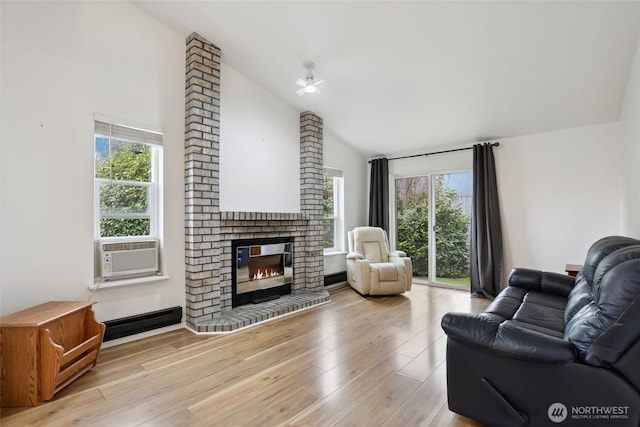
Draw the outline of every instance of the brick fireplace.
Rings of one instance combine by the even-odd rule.
[[[230,331],[327,301],[329,297],[323,286],[322,201],[322,119],[311,112],[300,113],[300,213],[248,212],[232,212],[220,211],[219,194],[220,56],[220,50],[195,32],[186,39],[185,209],[186,321],[188,327],[198,332],[215,332]],[[284,236],[294,243],[292,293],[276,300],[232,308],[232,241],[240,239],[264,239]]]

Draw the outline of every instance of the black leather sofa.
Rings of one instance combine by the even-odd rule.
[[[610,426],[615,427],[640,426],[640,240],[616,236],[599,239],[588,251],[584,266],[575,278],[560,274],[527,269],[514,269],[509,276],[509,284],[481,314],[449,313],[442,318],[442,326],[447,335],[447,369],[448,403],[450,410],[477,420],[490,427],[513,426]]]

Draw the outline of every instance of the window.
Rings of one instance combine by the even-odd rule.
[[[94,152],[95,156],[95,239],[100,240],[115,238],[146,237],[159,238],[160,198],[162,134],[155,132],[96,120],[95,125]]]
[[[323,234],[324,252],[333,252],[342,250],[344,246],[344,226],[343,195],[343,182],[342,171],[334,168],[324,167],[323,170]]]
[[[432,283],[463,286],[469,286],[470,280],[469,276],[471,204],[472,194],[472,172],[427,175],[395,179],[396,205],[396,227],[397,249],[405,251],[412,259],[414,279],[423,278]]]

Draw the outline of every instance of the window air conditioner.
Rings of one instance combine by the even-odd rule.
[[[147,241],[113,242],[98,242],[99,248],[101,278],[105,279],[141,275],[148,273],[154,273],[158,271],[158,240],[149,240]]]

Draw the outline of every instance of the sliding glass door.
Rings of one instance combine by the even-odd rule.
[[[472,172],[435,174],[395,179],[396,206],[396,248],[405,252],[412,258],[414,279],[423,280],[430,283],[464,286],[469,286],[469,235],[471,218]]]

